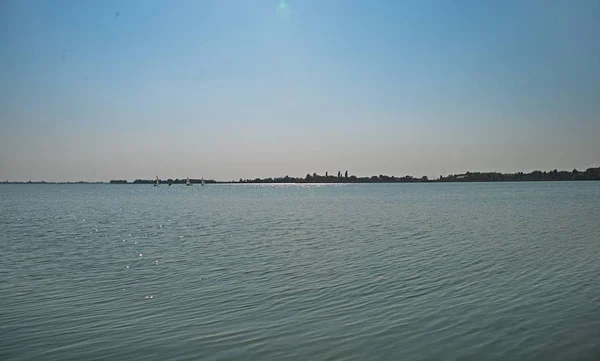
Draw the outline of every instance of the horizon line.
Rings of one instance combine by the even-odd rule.
[[[401,176],[387,175],[382,173],[374,175],[366,176],[348,175],[347,171],[342,172],[338,171],[337,176],[334,174],[319,174],[315,172],[309,173],[302,177],[288,176],[290,175],[261,178],[241,178],[230,180],[217,180],[210,178],[202,177],[198,178],[189,178],[189,177],[159,179],[159,182],[166,183],[170,180],[174,182],[184,181],[188,178],[193,181],[201,181],[203,178],[205,182],[216,183],[247,183],[255,181],[265,181],[269,180],[286,179],[303,180],[314,176],[327,179],[347,179],[362,180],[371,179],[374,177],[384,177],[394,179],[403,179],[424,180],[433,181],[445,178],[462,176],[470,174],[524,175],[540,172],[546,174],[555,172],[558,173],[572,173],[575,171],[584,173],[591,170],[600,170],[600,167],[588,167],[584,170],[580,171],[575,168],[571,171],[554,169],[547,171],[542,171],[537,169],[527,172],[520,171],[516,172],[480,171],[468,171],[460,173],[449,173],[446,175],[442,175],[438,178],[429,179],[426,175],[419,177],[414,177],[410,175]],[[137,178],[132,181],[128,179],[121,179],[116,178],[109,180],[68,180],[60,181],[38,180],[0,180],[0,184],[15,183],[23,184],[30,183],[67,184],[76,183],[87,183],[92,184],[124,182],[132,184],[137,181],[142,182],[150,181],[155,182],[156,178]],[[342,177],[339,177],[340,172]]]

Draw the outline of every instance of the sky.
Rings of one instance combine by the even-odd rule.
[[[0,179],[15,181],[39,180],[56,181],[168,178],[199,178],[224,180],[346,171],[354,175],[437,176],[472,171],[509,172],[576,168],[582,170],[600,163],[600,0],[456,1],[278,0],[198,1],[112,0],[92,1],[2,0],[0,10]]]

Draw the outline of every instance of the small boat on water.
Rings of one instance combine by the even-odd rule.
[[[203,178],[202,177],[201,184],[203,186],[205,186],[205,182]]]
[[[156,180],[154,186],[158,186],[159,184],[159,180],[158,176],[156,176]]]
[[[187,177],[186,184],[186,186],[191,186],[192,184],[191,185],[189,177]]]

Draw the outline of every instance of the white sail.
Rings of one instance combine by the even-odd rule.
[[[205,184],[205,182],[203,178],[202,179],[202,186],[206,185]]]
[[[189,176],[188,178],[187,176],[186,184],[187,186],[191,185],[190,182]]]
[[[159,184],[159,179],[157,174],[156,179],[155,186],[158,186]]]

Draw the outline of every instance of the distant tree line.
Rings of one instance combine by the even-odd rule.
[[[427,182],[486,182],[509,181],[569,181],[592,180],[600,180],[600,168],[589,168],[584,171],[579,171],[575,168],[572,172],[566,171],[541,171],[537,170],[530,173],[519,172],[515,173],[481,172],[467,172],[463,174],[454,174],[446,176],[441,176],[437,179],[431,180],[426,176],[418,178],[408,175],[400,177],[384,175],[365,177],[349,176],[347,171],[342,175],[341,171],[338,171],[337,176],[330,175],[327,171],[324,176],[316,173],[308,174],[303,178],[298,178],[286,176],[285,177],[271,178],[241,179],[237,182],[225,182],[228,183],[404,183]]]
[[[289,176],[263,179],[259,178],[253,179],[240,179],[237,183],[357,183],[408,182],[419,182],[428,181],[428,177],[424,176],[420,178],[414,178],[408,175],[403,177],[399,177],[383,175],[367,177],[358,177],[354,175],[349,176],[347,171],[344,172],[338,171],[337,176],[331,175],[327,172],[323,176],[316,173],[308,174],[303,178],[298,178]]]
[[[583,172],[576,169],[572,171],[560,171],[556,170],[548,171],[543,171],[536,170],[532,172],[528,173],[519,172],[515,173],[479,172],[466,172],[465,174],[451,175],[445,177],[441,176],[437,181],[448,182],[478,182],[511,181],[571,181],[594,180],[600,180],[600,168],[589,168]]]
[[[337,175],[330,175],[326,171],[324,176],[316,173],[308,174],[303,178],[287,176],[271,178],[239,179],[239,181],[216,181],[211,179],[205,180],[205,184],[228,183],[346,183],[395,183],[438,182],[491,182],[514,181],[573,181],[600,180],[600,167],[590,168],[579,172],[576,168],[571,171],[542,171],[536,170],[529,173],[467,172],[463,174],[453,174],[445,176],[441,176],[437,179],[430,179],[426,176],[416,178],[409,175],[400,177],[384,175],[376,175],[368,177],[358,177],[354,175],[349,175],[348,171],[342,172],[338,170]],[[102,182],[49,182],[43,181],[11,182],[7,180],[0,184],[71,184],[104,183]],[[116,179],[110,181],[110,184],[154,184],[156,179],[137,179],[132,182]],[[185,184],[187,179],[158,180],[160,184]],[[190,183],[195,184],[201,183],[202,179],[190,179]]]

